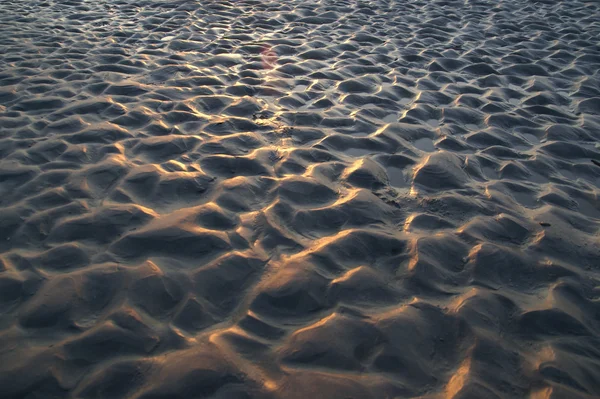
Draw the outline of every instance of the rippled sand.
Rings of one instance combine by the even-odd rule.
[[[588,399],[600,397],[600,44],[600,2],[511,0],[375,1],[1,0],[0,5],[0,398],[95,398],[120,399],[257,398]]]

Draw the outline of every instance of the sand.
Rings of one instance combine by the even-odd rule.
[[[460,0],[278,0],[1,0],[0,5],[0,399],[68,398],[147,399],[240,398],[590,399],[600,397],[600,3],[592,1]]]

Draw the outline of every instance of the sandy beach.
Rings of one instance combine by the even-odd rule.
[[[595,1],[523,0],[0,0],[0,399],[598,399],[600,395],[600,3]]]

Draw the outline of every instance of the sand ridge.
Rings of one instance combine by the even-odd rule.
[[[599,240],[600,214],[600,5],[590,1],[390,0],[191,1],[187,0],[17,0],[0,2],[0,398],[425,398],[595,398],[600,396]]]

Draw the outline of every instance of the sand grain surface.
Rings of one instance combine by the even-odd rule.
[[[600,4],[593,1],[459,0],[357,0],[223,1],[169,0],[1,0],[0,5],[0,399],[35,398],[179,399],[204,398],[381,398],[464,399],[471,398],[590,399],[600,397],[600,145]]]

